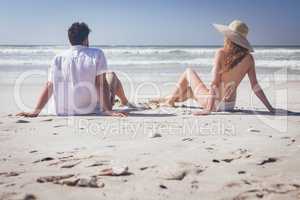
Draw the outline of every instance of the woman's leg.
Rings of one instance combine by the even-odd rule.
[[[207,96],[209,91],[203,82],[194,70],[188,68],[181,76],[177,84],[177,86],[173,92],[170,96],[166,97],[165,104],[167,104],[171,106],[174,106],[175,102],[179,102],[184,101],[190,98],[195,98],[200,105],[200,106],[205,107],[207,103]]]

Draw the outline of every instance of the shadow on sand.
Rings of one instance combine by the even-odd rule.
[[[237,109],[231,112],[233,114],[252,115],[261,115],[278,116],[300,116],[300,112],[295,112],[283,109],[278,109],[275,113],[271,113],[268,111],[259,111],[243,109]]]

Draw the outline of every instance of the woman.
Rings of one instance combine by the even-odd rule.
[[[214,27],[225,36],[224,47],[218,50],[215,55],[213,73],[213,78],[209,88],[207,87],[196,72],[189,68],[182,74],[178,82],[178,86],[171,95],[164,98],[162,105],[175,106],[175,102],[181,102],[191,98],[196,100],[199,105],[203,110],[193,114],[198,115],[204,115],[208,114],[212,111],[229,111],[234,109],[236,98],[236,90],[242,80],[246,74],[248,75],[252,89],[256,95],[263,103],[271,113],[275,111],[269,102],[262,89],[257,82],[254,60],[250,52],[254,52],[247,39],[248,29],[246,24],[238,20],[235,20],[228,26],[214,24]]]

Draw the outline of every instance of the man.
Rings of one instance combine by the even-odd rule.
[[[41,94],[36,107],[33,112],[22,112],[16,115],[20,116],[31,117],[37,117],[53,94],[53,105],[55,114],[64,116],[73,115],[82,115],[98,113],[110,116],[126,116],[126,113],[112,111],[115,95],[119,97],[121,104],[125,105],[129,104],[127,99],[124,93],[122,85],[115,73],[107,71],[107,66],[106,59],[103,52],[99,49],[93,48],[89,48],[89,40],[88,38],[90,31],[89,27],[84,23],[77,23],[72,24],[68,31],[69,40],[72,45],[70,49],[60,54],[55,57],[51,66],[47,83]]]

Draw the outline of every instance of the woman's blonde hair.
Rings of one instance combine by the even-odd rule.
[[[225,57],[225,71],[227,71],[233,68],[242,61],[245,56],[249,54],[249,50],[236,44],[229,40],[230,39],[225,38],[224,45],[225,50],[228,52]]]

